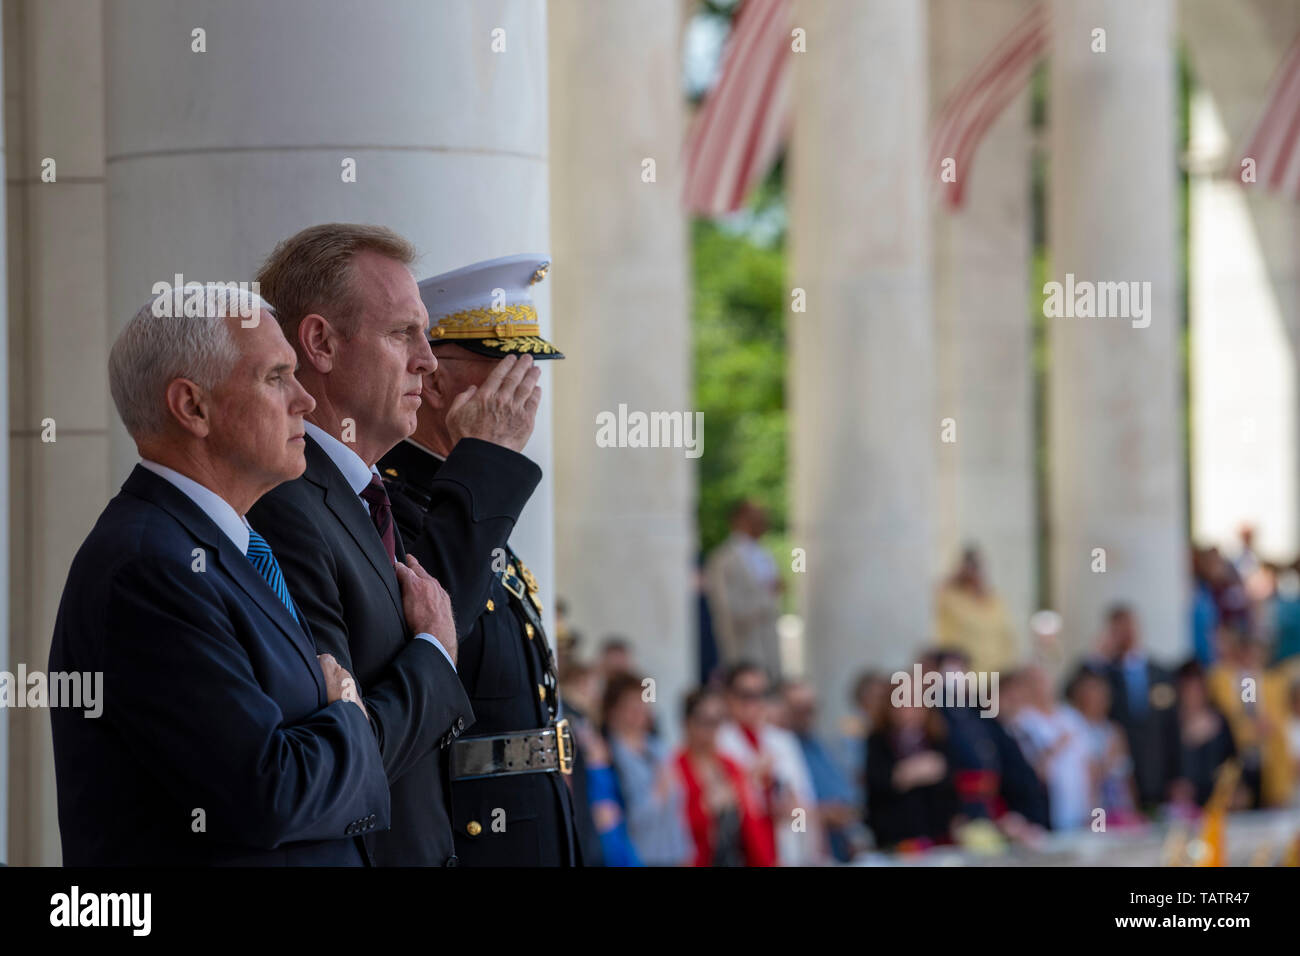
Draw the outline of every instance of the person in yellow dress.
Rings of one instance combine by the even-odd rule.
[[[1014,666],[1018,656],[1015,636],[1006,607],[998,595],[989,588],[983,570],[982,560],[977,549],[969,546],[963,551],[958,569],[939,591],[936,607],[936,638],[940,648],[959,648],[970,658],[972,667],[978,671],[1000,671]]]
[[[1221,657],[1206,677],[1211,700],[1228,721],[1243,767],[1243,781],[1258,797],[1258,805],[1266,807],[1279,807],[1289,804],[1294,784],[1293,771],[1287,750],[1286,730],[1288,690],[1292,677],[1291,669],[1282,666],[1266,669],[1267,647],[1258,640],[1225,628],[1219,631]]]

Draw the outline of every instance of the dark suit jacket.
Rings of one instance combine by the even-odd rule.
[[[51,709],[63,861],[70,866],[135,864],[360,865],[364,861],[356,833],[389,825],[389,794],[374,735],[359,707],[340,701],[330,704],[312,642],[250,562],[198,506],[166,480],[138,466],[104,511],[72,563],[57,617],[49,663],[50,672],[103,672],[103,712],[91,719],[80,709]],[[197,827],[196,809],[205,812],[205,827]]]
[[[553,698],[541,696],[546,666],[546,636],[536,631],[530,639],[499,574],[511,530],[541,477],[540,468],[526,457],[494,443],[469,438],[460,440],[444,462],[410,442],[399,443],[379,463],[404,541],[425,569],[443,584],[451,598],[460,634],[459,673],[476,713],[475,736],[540,728],[550,723]],[[452,784],[453,824],[458,856],[466,865],[563,865],[578,861],[574,802],[565,778],[554,772],[457,781]],[[491,826],[497,807],[505,812],[505,829]]]
[[[1134,776],[1141,804],[1151,806],[1167,800],[1169,783],[1177,776],[1180,744],[1173,676],[1161,666],[1149,660],[1145,664],[1147,703],[1143,713],[1134,713],[1130,707],[1128,689],[1122,659],[1106,666],[1111,689],[1111,719],[1118,723],[1124,730],[1133,763]]]
[[[298,607],[310,623],[319,653],[331,653],[357,680],[374,728],[391,790],[393,823],[388,831],[365,837],[377,865],[443,865],[455,862],[447,796],[448,776],[447,745],[475,720],[458,675],[437,647],[413,637],[406,624],[397,577],[365,506],[324,451],[308,435],[304,476],[281,485],[262,498],[250,513],[250,521],[271,543]],[[405,554],[399,535],[397,545],[399,558]]]

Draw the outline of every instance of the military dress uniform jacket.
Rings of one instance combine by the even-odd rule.
[[[387,485],[396,523],[409,550],[450,595],[460,643],[458,669],[477,719],[469,737],[541,729],[551,722],[558,704],[546,635],[516,607],[503,577],[518,591],[536,582],[506,543],[518,517],[541,478],[541,470],[525,456],[490,442],[467,438],[459,441],[445,462],[410,441],[400,443],[377,465]],[[565,777],[557,772],[543,772],[452,781],[452,822],[457,854],[462,865],[565,865],[580,862],[574,834],[574,803]]]

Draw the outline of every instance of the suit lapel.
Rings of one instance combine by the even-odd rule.
[[[137,465],[123,486],[124,490],[163,509],[184,526],[192,536],[207,546],[221,567],[246,595],[289,639],[309,669],[320,692],[324,695],[325,689],[313,642],[305,620],[296,621],[268,584],[224,532],[186,495],[165,479]]]
[[[325,505],[349,534],[381,580],[400,617],[405,620],[398,583],[382,541],[360,497],[350,487],[342,474],[316,442],[308,435],[306,454],[307,467],[303,477],[321,489]],[[399,558],[404,555],[404,549],[395,525],[396,550]]]
[[[287,608],[248,559],[228,539],[221,544],[219,556],[223,566],[238,585],[276,624],[288,636],[311,671],[323,694],[325,689],[314,645],[306,620],[300,615],[296,621]]]

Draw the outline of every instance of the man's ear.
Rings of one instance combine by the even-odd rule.
[[[299,324],[296,337],[301,362],[321,374],[326,374],[331,371],[336,358],[339,335],[327,319],[315,312],[304,317]]]
[[[184,430],[197,437],[207,437],[211,427],[211,397],[201,387],[189,379],[179,378],[171,380],[165,391],[165,401],[170,415]]]

